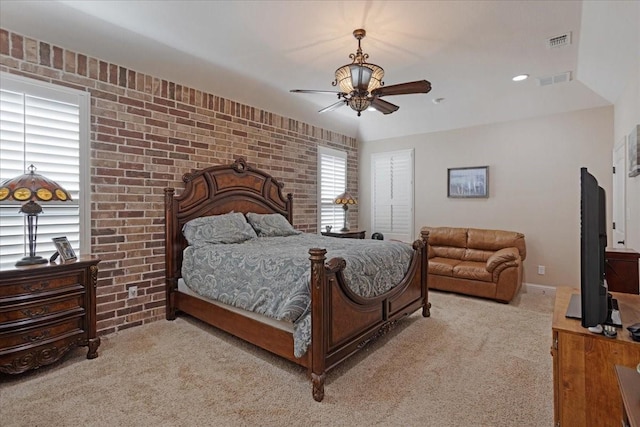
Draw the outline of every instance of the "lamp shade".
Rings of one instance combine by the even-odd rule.
[[[334,201],[335,204],[348,205],[352,205],[357,204],[357,200],[349,193],[348,192],[344,192],[335,198]]]
[[[35,173],[36,168],[33,164],[28,167],[29,172],[5,181],[0,184],[0,202],[12,201],[25,202],[35,202],[42,201],[46,202],[53,201],[72,201],[71,194],[57,183],[39,174]]]

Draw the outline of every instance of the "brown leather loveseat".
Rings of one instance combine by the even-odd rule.
[[[521,286],[523,273],[523,261],[526,256],[525,238],[522,233],[508,231],[466,228],[440,227],[422,227],[422,233],[428,232],[428,284],[429,288],[494,299],[504,303],[511,301],[518,292]]]

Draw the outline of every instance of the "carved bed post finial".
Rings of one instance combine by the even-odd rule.
[[[238,157],[232,165],[231,165],[233,169],[237,172],[243,172],[250,169],[247,164],[246,159],[242,157]]]

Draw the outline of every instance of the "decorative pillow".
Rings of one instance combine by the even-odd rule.
[[[252,227],[247,222],[242,213],[228,213],[228,214],[209,216],[194,219],[186,223],[183,227],[183,234],[190,245],[198,245],[210,243],[239,243],[258,236]]]
[[[286,218],[280,214],[265,214],[247,213],[246,215],[247,219],[259,236],[264,237],[289,236],[292,235],[301,234],[302,232],[294,229],[292,225],[288,222]]]

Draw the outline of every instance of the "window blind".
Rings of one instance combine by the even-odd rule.
[[[342,228],[344,221],[344,211],[341,205],[337,205],[332,202],[335,198],[346,190],[346,181],[347,153],[342,151],[335,150],[324,147],[319,147],[318,152],[319,190],[318,205],[320,206],[318,223],[321,231],[328,225],[332,226],[337,229]]]
[[[13,178],[26,172],[29,165],[34,164],[37,173],[57,182],[70,192],[73,200],[65,202],[41,202],[43,211],[38,218],[37,241],[37,254],[49,257],[55,250],[51,237],[66,236],[78,254],[81,249],[81,178],[81,129],[82,109],[85,105],[77,94],[55,88],[45,88],[42,83],[35,84],[7,78],[3,74],[0,89],[0,181]],[[20,203],[6,202],[0,205],[0,264],[4,267],[10,266],[28,253],[28,241],[25,215],[19,212]]]
[[[413,237],[413,150],[402,150],[398,151],[372,154],[371,160],[372,180],[372,232],[382,232],[386,239],[396,239],[404,241],[411,241]]]

